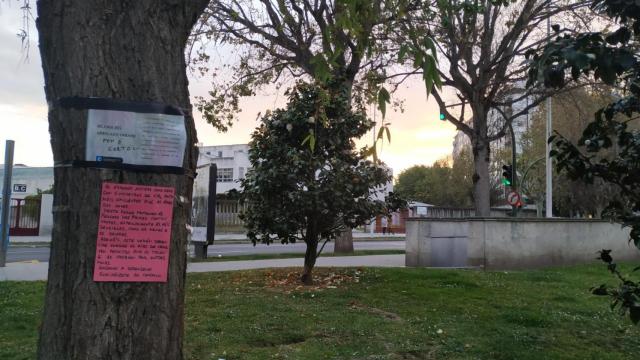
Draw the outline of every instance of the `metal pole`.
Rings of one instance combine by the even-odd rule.
[[[7,140],[6,143],[4,170],[4,180],[2,198],[2,211],[0,221],[0,267],[5,267],[6,261],[6,257],[9,241],[9,221],[10,205],[12,174],[14,151],[14,146],[15,142],[12,140]]]
[[[509,127],[511,136],[512,148],[512,178],[511,191],[517,192],[518,187],[517,186],[518,182],[517,181],[517,164],[516,166],[517,158],[517,150],[516,139],[512,124],[512,122],[509,122]],[[514,217],[517,217],[518,211],[518,207],[513,204],[512,210]]]
[[[215,223],[217,200],[216,196],[217,190],[217,164],[211,164],[209,171],[209,188],[208,201],[207,224],[207,245],[213,245],[215,236]]]
[[[546,210],[546,218],[553,218],[553,210],[552,167],[552,160],[550,156],[551,144],[547,141],[551,135],[552,131],[552,104],[551,97],[548,97],[546,101],[547,112],[546,131],[545,141],[546,145],[546,202],[545,206]],[[547,36],[550,37],[551,27],[550,16],[547,20]]]

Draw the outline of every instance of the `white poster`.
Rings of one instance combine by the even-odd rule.
[[[86,161],[111,162],[120,162],[125,164],[140,165],[182,167],[186,144],[186,131],[183,116],[162,114],[89,109],[88,113]]]

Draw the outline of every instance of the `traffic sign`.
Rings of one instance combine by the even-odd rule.
[[[513,206],[517,206],[520,202],[521,199],[520,194],[514,191],[512,192],[510,192],[507,196],[507,201],[509,204]]]

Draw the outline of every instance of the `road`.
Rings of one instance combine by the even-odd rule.
[[[214,244],[208,248],[208,252],[209,256],[231,256],[257,254],[304,253],[305,247],[305,243],[287,244],[273,244],[269,245],[259,244],[255,246],[248,244]],[[49,262],[49,247],[10,247],[7,254],[7,262],[15,262],[36,260],[42,262]],[[405,250],[405,241],[354,241],[354,250]],[[333,253],[333,242],[327,244],[323,252],[328,253]]]

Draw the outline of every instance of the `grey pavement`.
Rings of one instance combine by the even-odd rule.
[[[208,256],[232,256],[256,254],[272,254],[295,253],[304,254],[306,247],[304,243],[288,244],[275,243],[270,245],[260,244],[253,246],[248,240],[241,243],[216,243],[208,247]],[[25,244],[15,246],[11,246],[8,250],[7,255],[7,262],[15,262],[37,260],[43,262],[49,261],[49,254],[50,250],[48,246],[32,246]],[[357,240],[353,242],[355,251],[366,250],[405,250],[405,243],[404,239],[400,239],[393,241],[380,240],[372,241],[361,241]],[[323,252],[325,254],[333,254],[334,242],[328,242]],[[191,248],[191,253],[193,256],[193,251]]]
[[[231,271],[240,270],[285,267],[301,267],[303,264],[303,258],[292,258],[290,259],[278,259],[260,260],[216,262],[189,263],[187,267],[187,273],[212,272]],[[370,256],[319,257],[316,267],[404,267],[405,255],[374,255]],[[0,269],[0,281],[29,281],[46,280],[48,271],[48,262],[22,262],[8,263],[6,267]]]
[[[7,263],[4,268],[0,267],[0,281],[31,281],[46,280],[48,271],[48,262],[42,262],[34,261],[32,262],[25,262]]]
[[[354,231],[353,236],[355,240],[359,239],[374,240],[404,240],[406,234],[393,234],[367,233],[359,231]],[[10,236],[10,244],[39,243],[46,243],[51,241],[51,235],[31,236]],[[248,241],[245,233],[221,233],[215,235],[215,240],[223,243],[233,241]],[[194,228],[193,239],[204,239],[206,234],[206,228]]]

